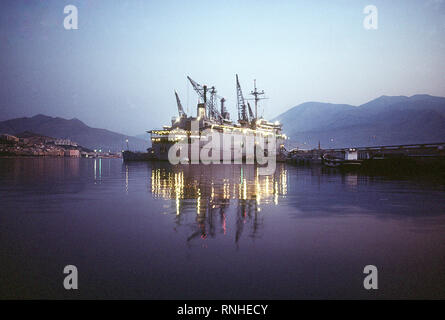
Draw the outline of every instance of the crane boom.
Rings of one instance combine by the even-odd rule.
[[[200,97],[200,98],[204,99],[204,95],[202,86],[196,82],[188,76],[187,77],[188,79],[192,85],[194,90],[197,92]]]
[[[188,79],[192,85],[192,86],[195,91],[203,101],[205,103],[209,117],[219,119],[217,120],[222,120],[223,118],[218,109],[216,105],[216,101],[215,97],[216,95],[216,91],[214,87],[212,87],[210,93],[212,98],[208,99],[205,97],[204,88],[198,83],[192,79],[188,76],[187,77]]]
[[[249,121],[246,108],[246,104],[244,98],[239,81],[238,75],[236,74],[237,94],[237,100],[238,114],[238,118],[240,121],[244,121],[248,122]]]
[[[177,92],[175,91],[176,100],[177,102],[178,112],[180,117],[187,117],[186,113],[185,113],[183,108],[179,97]]]
[[[254,117],[254,115],[249,102],[247,103],[248,107],[249,115],[250,119],[253,119]]]

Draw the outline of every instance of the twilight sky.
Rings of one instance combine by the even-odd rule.
[[[139,134],[148,129],[166,124],[177,114],[174,90],[178,91],[185,108],[194,113],[197,97],[187,82],[186,74],[201,84],[215,85],[219,94],[225,97],[233,119],[236,114],[235,72],[239,74],[245,96],[252,89],[254,78],[259,88],[265,90],[269,99],[262,102],[259,112],[269,119],[302,102],[317,101],[358,105],[382,95],[410,95],[423,93],[445,97],[445,0],[375,0],[267,1],[259,0],[203,1],[87,0],[10,0],[0,2],[0,120],[40,113],[67,118],[79,118],[87,124],[128,134]],[[64,7],[70,4],[78,6],[79,30],[64,30]],[[363,28],[364,7],[370,3],[378,8],[378,30],[367,30]]]

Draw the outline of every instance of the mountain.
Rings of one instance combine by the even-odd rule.
[[[424,143],[445,142],[445,98],[422,94],[409,97],[403,96],[382,96],[359,106],[316,102],[307,102],[293,107],[272,120],[282,122],[284,132],[291,138],[288,142],[288,147],[313,148],[317,147],[319,140],[322,148],[331,148]],[[135,137],[129,136],[103,129],[89,127],[81,121],[75,118],[70,120],[42,115],[13,119],[0,122],[0,133],[18,134],[26,131],[57,138],[68,138],[87,148],[119,151],[126,148],[126,141],[128,137],[130,150],[145,150],[150,144],[147,134],[142,134]]]
[[[149,144],[150,142],[150,135],[148,133],[144,133],[142,134],[138,134],[133,137],[135,137],[139,139],[141,139],[148,142]]]
[[[359,106],[313,102],[304,103],[294,107],[278,116],[273,121],[279,120],[283,125],[284,132],[290,137],[289,147],[312,148],[317,147],[320,140],[322,148],[356,147],[361,146],[394,145],[416,143],[428,143],[445,141],[445,98],[426,95],[415,95],[410,97],[402,96],[382,96]]]
[[[74,118],[69,120],[57,117],[51,117],[40,114],[32,117],[26,117],[13,119],[0,122],[0,133],[18,134],[23,132],[28,131],[47,136],[65,139],[69,139],[79,144],[84,147],[91,149],[95,149],[110,150],[116,152],[126,148],[126,140],[128,137],[128,145],[131,150],[145,151],[149,146],[148,141],[134,137],[110,131],[105,129],[93,128],[88,126],[78,119]]]

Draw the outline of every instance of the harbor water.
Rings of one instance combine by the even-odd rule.
[[[103,298],[170,299],[281,299],[360,298],[379,299],[402,298],[445,298],[445,183],[429,178],[382,177],[340,172],[320,167],[300,167],[278,163],[274,175],[261,176],[253,165],[187,165],[173,166],[166,162],[143,162],[125,163],[120,159],[10,158],[0,160],[0,298],[65,298],[80,299]],[[78,290],[65,290],[63,269],[68,264],[78,268]],[[378,290],[364,290],[365,265],[375,265],[378,270]]]

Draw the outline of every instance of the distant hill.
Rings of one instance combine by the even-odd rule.
[[[415,95],[410,97],[402,96],[382,96],[359,106],[314,102],[307,102],[294,107],[273,119],[281,122],[285,133],[290,137],[288,147],[313,148],[317,147],[319,140],[322,148],[350,147],[441,142],[445,141],[445,98],[426,95]],[[135,137],[129,136],[103,129],[93,128],[74,118],[69,120],[57,117],[51,117],[43,115],[37,115],[33,117],[19,118],[0,122],[0,133],[18,134],[26,131],[57,138],[68,138],[86,148],[119,151],[126,148],[126,141],[128,137],[130,150],[146,150],[150,145],[148,134],[142,134]]]
[[[294,147],[306,148],[317,147],[320,140],[322,148],[329,148],[361,146],[391,145],[417,143],[440,142],[445,141],[445,98],[426,95],[415,95],[410,97],[402,96],[382,96],[359,106],[313,102],[304,103],[294,107],[278,116],[273,121],[279,120],[283,125],[284,132],[290,137],[289,146]]]
[[[148,143],[152,143],[150,141],[150,135],[147,133],[141,133],[143,134],[138,134],[134,136],[134,137],[147,141]]]
[[[88,126],[81,121],[75,118],[70,120],[57,117],[51,117],[40,114],[32,117],[26,117],[13,119],[0,122],[0,133],[18,134],[27,131],[47,136],[64,139],[69,139],[76,142],[82,146],[91,149],[95,149],[110,150],[116,152],[126,148],[126,140],[128,137],[130,150],[137,150],[144,151],[149,147],[149,143],[142,139],[110,131],[105,129],[93,128]]]

